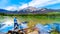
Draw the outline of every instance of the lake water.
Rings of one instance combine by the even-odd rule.
[[[32,27],[37,24],[39,23],[40,24],[44,24],[42,25],[49,24],[56,23],[60,23],[60,16],[0,16],[0,24],[6,24],[2,26],[4,27],[1,26],[0,28],[0,32],[7,32],[8,30],[12,30],[13,28],[14,21],[14,17],[18,18],[17,19],[18,24],[24,22],[25,21],[29,22],[27,23],[28,27]]]

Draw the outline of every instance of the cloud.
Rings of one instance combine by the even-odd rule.
[[[26,4],[21,5],[23,6],[18,6],[14,5],[12,6],[8,6],[4,9],[13,11],[16,10],[20,10],[29,6]]]
[[[53,4],[58,3],[60,3],[60,0],[31,0],[33,1],[29,2],[29,6],[39,7],[43,7],[44,6]]]
[[[13,10],[18,9],[19,10],[25,8],[29,6],[35,7],[39,8],[37,7],[42,7],[54,4],[59,3],[60,3],[60,0],[33,0],[28,3],[20,3],[23,4],[17,7],[18,6],[10,6],[6,8],[9,10]]]
[[[19,9],[22,9],[28,7],[28,5],[26,4],[21,5],[23,6],[19,6]]]
[[[18,9],[17,6],[9,6],[4,9],[8,10],[13,11]]]
[[[23,8],[21,9],[28,7],[28,6],[37,7],[43,7],[48,5],[57,4],[55,3],[60,3],[60,0],[32,0],[32,1],[26,4],[21,4],[23,5],[19,7],[20,9]]]

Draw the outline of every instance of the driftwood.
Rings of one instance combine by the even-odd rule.
[[[8,31],[8,33],[6,34],[38,34],[38,29],[37,28],[29,29],[31,28],[26,28],[25,30],[24,28],[22,32],[21,30],[15,31]]]

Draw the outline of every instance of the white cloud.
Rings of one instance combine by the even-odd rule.
[[[29,4],[29,6],[40,7],[41,7],[53,4],[58,3],[60,3],[60,0],[32,0]]]
[[[9,6],[4,9],[8,10],[12,10],[10,11],[19,10],[20,10],[29,6],[26,4],[21,5],[23,6],[18,6],[18,7],[14,5],[15,6]]]
[[[23,5],[16,7],[18,6],[10,6],[5,9],[10,10],[14,10],[18,9],[19,10],[25,8],[29,6],[36,7],[42,7],[54,4],[59,3],[60,3],[60,0],[32,0],[31,2],[24,4],[25,3],[20,3]]]
[[[36,7],[43,7],[48,5],[57,4],[55,3],[60,3],[60,0],[32,0],[32,1],[26,4],[22,4],[22,6],[18,7],[21,9],[22,7],[22,9],[29,6]]]
[[[28,5],[26,4],[21,5],[23,6],[19,6],[19,9],[22,9],[28,7]]]
[[[18,9],[17,6],[9,6],[4,9],[13,11]]]

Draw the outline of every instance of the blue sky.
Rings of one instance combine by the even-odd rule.
[[[38,8],[39,6],[41,8],[42,7],[54,9],[60,9],[60,0],[0,0],[0,8],[10,10],[15,10],[20,9],[18,10],[25,8],[29,6],[36,7]]]
[[[56,3],[56,4],[45,6],[47,8],[56,9],[60,9],[60,3]]]

